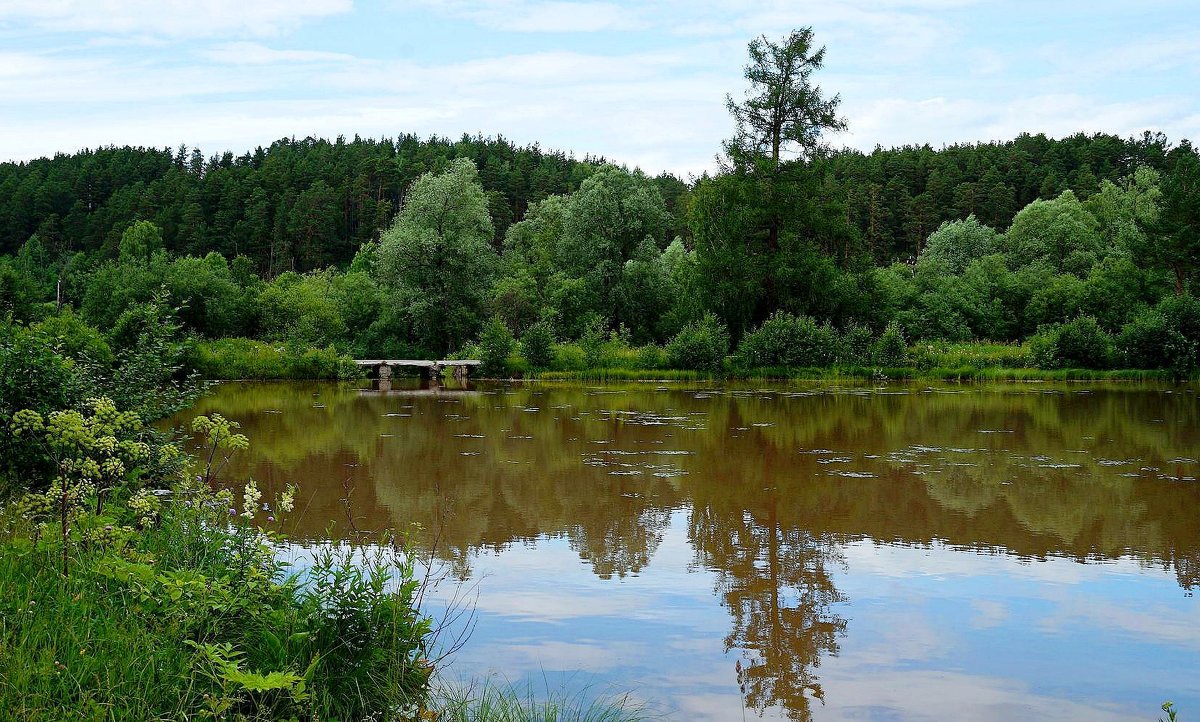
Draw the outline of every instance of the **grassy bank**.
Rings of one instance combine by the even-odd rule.
[[[908,347],[904,365],[750,366],[739,356],[728,356],[719,371],[671,367],[666,349],[658,345],[632,346],[615,337],[591,346],[574,342],[553,344],[543,365],[535,367],[516,346],[499,369],[493,368],[491,378],[526,378],[553,381],[590,381],[839,380],[1051,381],[1078,380],[1173,381],[1170,370],[1036,368],[1028,344],[921,342]],[[312,348],[238,338],[199,342],[191,347],[188,360],[202,378],[214,380],[336,380],[362,378],[365,372],[354,364],[350,356],[332,347]],[[478,347],[467,347],[455,357],[479,358]]]
[[[1056,381],[1124,381],[1169,382],[1174,380],[1172,372],[1161,370],[1123,370],[1003,368],[978,368],[969,366],[955,368],[873,367],[790,368],[786,367],[771,367],[732,371],[722,374],[711,374],[692,371],[666,370],[595,369],[580,371],[553,371],[534,374],[530,378],[549,381],[715,381],[719,380],[808,381],[920,381],[1010,381],[1017,382]]]
[[[197,343],[190,349],[188,362],[203,378],[213,380],[280,380],[351,379],[360,377],[363,373],[353,362],[352,358],[331,346],[323,348],[312,348],[282,343],[271,343],[243,338],[228,338]]]
[[[45,448],[58,474],[0,510],[0,711],[20,720],[279,719],[413,719],[425,708],[431,670],[424,656],[430,624],[417,610],[417,582],[410,556],[381,544],[366,550],[334,545],[314,554],[302,577],[291,573],[277,553],[276,515],[291,512],[294,489],[265,500],[252,481],[230,485],[216,477],[222,459],[247,444],[221,417],[199,417],[194,427],[214,452],[193,477],[176,445],[156,445],[134,417],[100,399],[89,412],[19,413],[11,428],[33,448]],[[170,484],[169,493],[152,492]]]

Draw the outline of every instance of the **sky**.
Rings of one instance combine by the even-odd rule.
[[[685,177],[714,169],[722,141],[734,132],[724,97],[743,95],[747,42],[761,34],[777,39],[795,27],[812,26],[817,43],[827,47],[825,66],[814,78],[826,94],[839,94],[848,129],[827,141],[867,151],[880,146],[1008,140],[1025,131],[1059,137],[1082,131],[1134,135],[1148,129],[1200,141],[1200,0],[794,0],[663,0],[659,2],[524,0],[0,0],[0,160],[23,160],[102,145],[198,146],[208,155],[229,150],[239,154],[282,137],[501,135],[514,142],[608,159],[653,173],[668,171]]]

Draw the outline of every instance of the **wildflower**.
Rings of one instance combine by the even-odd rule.
[[[232,516],[237,516],[237,511],[236,509],[231,507],[230,509],[229,507],[229,515]]]
[[[290,513],[294,507],[294,499],[296,491],[296,486],[289,483],[286,489],[278,500],[278,506],[280,510],[285,513]]]
[[[261,493],[257,488],[256,484],[253,479],[249,479],[246,484],[243,491],[243,508],[242,517],[248,519],[253,518],[257,506],[261,497]]]
[[[273,523],[275,522],[275,520],[274,516],[268,516],[267,519],[268,522]]]

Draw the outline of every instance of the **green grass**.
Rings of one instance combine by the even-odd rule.
[[[304,348],[281,343],[270,343],[244,338],[229,338],[197,343],[191,352],[188,361],[206,380],[301,380],[358,378],[363,374],[350,357],[339,352],[331,346],[326,348]]]
[[[644,705],[633,699],[629,694],[592,696],[588,687],[573,692],[565,688],[541,692],[531,684],[521,686],[501,684],[490,679],[463,686],[446,687],[435,691],[431,707],[437,711],[437,719],[446,722],[639,722],[652,719]]]
[[[427,673],[419,661],[424,627],[401,595],[385,590],[392,578],[377,561],[339,553],[317,561],[305,586],[283,579],[271,562],[249,561],[258,538],[255,530],[195,523],[168,511],[160,527],[136,533],[123,544],[71,544],[69,577],[62,574],[60,543],[47,536],[35,542],[25,535],[9,535],[0,546],[0,717],[30,721],[188,719],[357,719],[405,704],[417,709],[424,702]]]
[[[586,381],[690,381],[711,380],[715,378],[712,374],[692,370],[670,369],[597,368],[593,369],[558,371],[545,371],[531,374],[532,378],[550,381],[574,380]]]

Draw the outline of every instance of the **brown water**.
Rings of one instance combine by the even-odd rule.
[[[296,514],[285,527],[296,539],[315,541],[419,523],[422,545],[437,539],[437,556],[477,594],[474,631],[446,674],[476,677],[497,671],[507,681],[592,694],[628,690],[667,719],[1088,719],[1157,719],[1161,702],[1173,699],[1189,718],[1200,713],[1200,607],[1191,592],[1200,580],[1200,405],[1194,388],[1064,385],[831,387],[827,386],[535,385],[379,392],[328,383],[223,384],[187,414],[219,412],[242,423],[252,447],[232,474],[253,476],[268,493],[292,481],[301,487]]]

